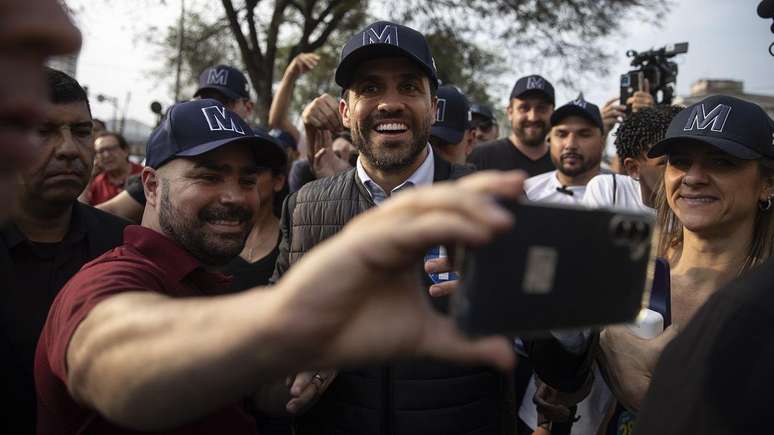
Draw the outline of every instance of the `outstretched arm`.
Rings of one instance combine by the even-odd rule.
[[[281,129],[292,135],[297,144],[300,139],[300,133],[289,119],[289,109],[296,80],[303,74],[309,71],[315,67],[319,61],[319,55],[312,53],[300,53],[292,60],[286,69],[282,79],[272,101],[269,114],[269,127]]]
[[[503,337],[472,339],[463,336],[450,320],[432,309],[422,290],[416,268],[428,248],[450,241],[479,246],[513,225],[512,216],[495,203],[493,194],[516,199],[521,193],[523,174],[484,172],[453,183],[441,183],[396,195],[379,207],[356,217],[337,235],[318,245],[290,269],[271,291],[256,289],[233,295],[204,298],[175,299],[150,291],[132,291],[109,297],[98,303],[76,328],[66,352],[68,387],[73,397],[117,423],[134,429],[153,430],[174,427],[207,414],[254,392],[264,382],[311,368],[321,369],[383,362],[403,357],[422,356],[473,364],[486,363],[508,369],[515,361],[510,342]]]

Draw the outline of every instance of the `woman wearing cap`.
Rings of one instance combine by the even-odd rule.
[[[659,255],[669,260],[671,270],[671,317],[675,327],[683,328],[714,291],[765,261],[774,251],[774,211],[771,204],[774,199],[774,123],[759,106],[731,97],[713,95],[681,111],[671,123],[665,138],[650,150],[648,157],[668,156],[664,176],[656,200],[660,230]],[[658,356],[677,331],[673,326],[651,341],[633,336],[625,327],[609,327],[601,335],[601,348],[611,387],[622,404],[631,410],[637,411],[647,391]],[[610,422],[615,427],[621,422]]]

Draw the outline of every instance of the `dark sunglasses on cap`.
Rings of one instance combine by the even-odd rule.
[[[479,130],[484,133],[488,133],[494,126],[494,122],[490,120],[483,120],[485,121],[477,122],[473,121],[470,128],[475,130]]]

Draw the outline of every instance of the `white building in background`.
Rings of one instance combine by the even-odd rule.
[[[743,81],[723,79],[700,79],[691,86],[690,95],[676,98],[673,104],[690,105],[710,95],[722,94],[736,97],[756,104],[760,106],[774,119],[774,95],[749,94],[744,91],[744,85]]]

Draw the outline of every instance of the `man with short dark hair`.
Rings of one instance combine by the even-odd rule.
[[[274,279],[292,272],[306,252],[340,231],[344,225],[369,209],[387,207],[407,190],[419,189],[439,181],[461,177],[470,171],[464,166],[451,164],[434,152],[428,142],[437,107],[437,74],[429,46],[420,32],[398,24],[381,21],[370,25],[350,38],[344,47],[335,76],[336,81],[345,91],[334,112],[330,95],[319,96],[304,112],[316,114],[305,118],[308,140],[312,143],[342,126],[350,129],[354,143],[360,153],[354,169],[311,182],[286,199],[281,220],[283,238]],[[452,366],[432,361],[412,361],[380,367],[360,367],[340,371],[333,380],[328,375],[295,385],[292,390],[313,390],[317,403],[296,421],[298,434],[364,433],[421,434],[512,433],[514,424],[513,409],[504,400],[510,388],[504,377],[487,369]],[[417,271],[417,281],[432,289],[435,285],[430,275]],[[446,296],[431,300],[437,309],[445,311],[449,302]],[[400,310],[393,310],[397,319],[410,315]]]
[[[464,165],[468,156],[473,148],[473,132],[471,128],[471,117],[470,106],[466,96],[457,87],[449,85],[440,86],[437,93],[438,101],[438,106],[436,114],[436,120],[432,127],[429,141],[439,155],[450,162]]]
[[[530,178],[525,181],[525,192],[528,200],[556,204],[580,204],[588,181],[599,172],[604,143],[603,124],[599,107],[585,100],[581,94],[578,98],[556,109],[550,119],[552,126],[549,135],[550,156],[557,169]],[[564,406],[577,406],[577,415],[581,419],[570,426],[572,434],[595,433],[603,418],[610,396],[601,379],[590,376],[586,385],[577,392],[560,390],[557,386],[548,385],[549,380],[541,378],[541,372],[550,367],[557,369],[567,369],[574,366],[574,360],[590,361],[579,357],[592,355],[593,347],[588,346],[596,338],[589,330],[578,332],[560,332],[554,334],[566,352],[562,357],[542,362],[536,361],[535,355],[530,354],[537,373],[526,389],[519,411],[520,420],[533,431],[543,424],[550,424],[541,412],[543,408],[535,404],[544,401],[557,406],[549,400],[552,390],[562,392],[566,398],[573,397]],[[570,343],[583,343],[577,346],[582,352],[573,351]],[[554,394],[553,400],[564,396]],[[536,339],[537,343],[547,343]]]
[[[578,98],[557,109],[550,117],[551,127],[549,137],[550,157],[556,170],[538,175],[528,179],[525,186],[525,191],[529,200],[557,203],[578,203],[582,200],[588,181],[600,172],[600,166],[604,144],[603,125],[599,107],[585,100],[581,94]]]
[[[150,138],[143,178],[147,200],[142,226],[128,226],[124,232],[124,244],[86,265],[64,287],[53,304],[37,347],[35,373],[39,401],[38,434],[115,433],[138,431],[172,434],[256,434],[255,424],[244,412],[244,399],[268,381],[311,367],[348,366],[413,355],[469,362],[489,361],[505,369],[514,363],[510,348],[502,337],[473,341],[464,338],[448,319],[441,319],[421,294],[412,266],[427,248],[446,240],[464,243],[484,243],[513,224],[509,216],[488,194],[517,198],[522,178],[517,174],[480,174],[462,182],[409,192],[384,207],[354,219],[345,230],[311,252],[269,291],[259,288],[226,295],[227,278],[214,271],[241,252],[258,206],[257,173],[269,156],[263,152],[268,139],[254,136],[245,122],[214,100],[204,99],[172,105],[166,119]],[[389,308],[404,310],[407,318],[397,318]]]
[[[469,162],[474,164],[478,170],[496,169],[507,170],[519,169],[525,171],[530,176],[538,175],[554,169],[545,140],[550,128],[550,120],[555,104],[554,89],[550,82],[538,75],[531,75],[518,79],[512,90],[507,111],[512,131],[509,137],[476,147],[468,158]]]
[[[129,146],[126,140],[121,134],[113,132],[104,132],[96,136],[94,143],[94,150],[97,157],[96,162],[102,170],[92,181],[83,195],[84,201],[92,205],[97,205],[109,200],[124,190],[124,186],[129,176],[139,174],[143,167],[129,160]]]
[[[491,142],[497,140],[499,136],[499,126],[496,118],[492,110],[489,106],[476,103],[470,105],[470,111],[472,116],[471,125],[474,135],[474,141],[473,146],[475,147],[484,143]]]
[[[672,119],[682,108],[677,106],[660,106],[643,108],[626,116],[615,132],[615,144],[618,158],[627,175],[614,174],[603,174],[596,176],[588,183],[583,201],[585,205],[592,207],[609,206],[653,213],[657,185],[661,178],[666,161],[665,157],[651,158],[647,157],[647,153],[651,146],[663,138]]]
[[[46,69],[52,102],[39,133],[43,143],[31,168],[21,171],[19,178],[20,182],[19,211],[8,224],[0,227],[0,282],[4,283],[0,306],[0,346],[4,361],[12,367],[5,371],[6,378],[4,396],[15,398],[11,403],[12,411],[2,424],[9,424],[11,428],[3,433],[35,433],[35,401],[33,375],[34,350],[50,305],[60,289],[83,265],[110,249],[120,244],[122,231],[127,222],[77,201],[78,196],[88,183],[93,160],[91,115],[85,90],[73,79],[60,71]]]
[[[49,56],[71,53],[77,51],[81,43],[80,35],[59,3],[53,0],[7,0],[2,3],[0,14],[0,70],[4,75],[13,79],[0,80],[0,205],[0,224],[15,211],[18,172],[32,163],[38,155],[39,141],[34,133],[45,113],[48,91],[42,66]]]

